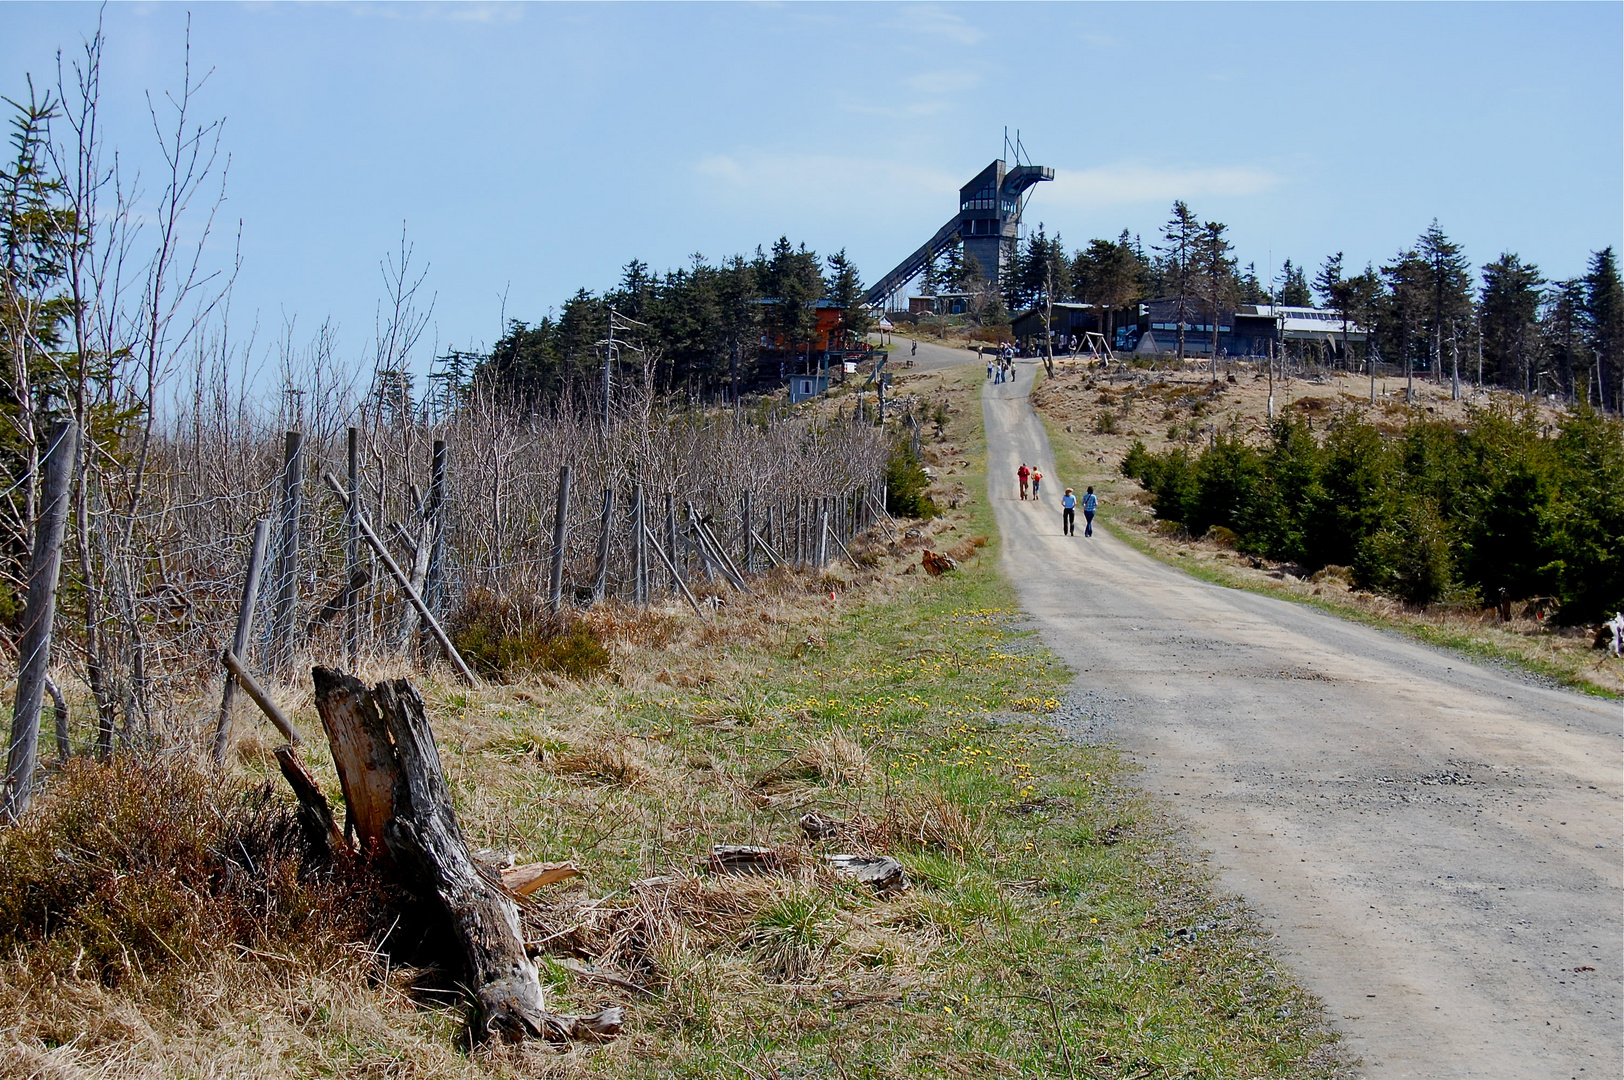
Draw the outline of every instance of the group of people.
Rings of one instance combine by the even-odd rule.
[[[1034,466],[1030,468],[1023,462],[1017,471],[1017,475],[1019,482],[1020,496],[1023,501],[1028,499],[1029,485],[1031,498],[1038,499],[1042,475]]]
[[[1040,500],[1041,471],[1035,466],[1029,466],[1022,461],[1017,471],[1020,498],[1024,501],[1029,499]],[[1078,502],[1073,489],[1067,487],[1062,498],[1062,521],[1063,535],[1075,536],[1075,516]],[[1089,485],[1082,500],[1082,507],[1085,519],[1085,537],[1092,537],[1092,522],[1097,511],[1098,500],[1093,487]]]
[[[1077,501],[1072,488],[1066,488],[1062,501],[1062,519],[1063,535],[1075,536],[1075,514]],[[1089,485],[1082,500],[1082,504],[1085,521],[1085,537],[1092,537],[1092,522],[1097,511],[1098,501],[1093,487]]]
[[[1016,348],[1012,345],[1007,345],[999,349],[994,349],[989,353],[985,346],[977,345],[977,355],[985,358],[987,366],[987,378],[995,383],[1002,383],[1013,379],[1013,362],[1016,356]]]

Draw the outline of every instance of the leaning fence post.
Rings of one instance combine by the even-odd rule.
[[[593,588],[593,596],[594,602],[602,601],[605,593],[609,563],[614,494],[613,487],[605,487],[603,494],[603,506],[601,515],[597,565]]]
[[[231,652],[240,658],[246,657],[251,638],[254,613],[257,606],[261,575],[270,529],[270,519],[262,518],[256,524],[245,576],[243,594]],[[216,765],[223,763],[230,739],[232,720],[232,708],[239,679],[229,669],[226,674],[213,751]]]
[[[412,604],[417,607],[420,616],[453,665],[468,685],[478,685],[478,680],[461,656],[439,622],[428,608],[415,588],[368,523],[363,511],[358,511],[357,520],[363,537]],[[337,497],[348,505],[347,495],[331,472],[324,474],[324,480]]]
[[[655,552],[670,570],[672,577],[681,593],[689,602],[697,614],[704,618],[706,614],[683,581],[677,570],[674,562],[654,539],[651,533],[645,531],[645,535],[650,542]]]
[[[742,536],[744,566],[743,571],[748,574],[754,573],[754,546],[751,540],[751,535],[753,530],[752,513],[753,507],[751,490],[746,489],[743,496],[741,538]]]
[[[78,424],[67,418],[55,426],[42,466],[44,473],[24,613],[24,632],[17,646],[20,661],[6,774],[0,796],[0,820],[18,821],[31,802],[33,778],[37,760],[39,727],[49,664],[54,617],[70,491],[78,450]]]
[[[297,581],[300,565],[300,529],[302,518],[303,484],[303,434],[290,430],[285,437],[284,471],[282,481],[281,522],[282,532],[273,631],[277,654],[276,666],[283,671],[291,665],[295,634],[295,610],[297,598]]]
[[[549,590],[549,610],[556,615],[561,609],[567,523],[571,469],[569,465],[560,466],[554,525],[552,563]]]

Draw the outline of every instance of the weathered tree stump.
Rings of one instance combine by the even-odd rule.
[[[319,667],[315,669],[316,703],[331,742],[352,823],[362,850],[382,851],[407,887],[440,903],[462,948],[473,997],[470,1031],[476,1042],[495,1036],[514,1043],[531,1036],[555,1041],[614,1038],[624,1021],[621,1008],[609,1008],[589,1018],[548,1013],[536,966],[527,955],[515,900],[476,864],[458,824],[422,698],[408,680],[386,681],[369,690],[353,676]]]

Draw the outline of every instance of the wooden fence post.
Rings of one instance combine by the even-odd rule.
[[[443,439],[435,439],[432,444],[431,475],[426,511],[431,538],[429,562],[422,597],[426,606],[433,611],[444,604],[444,541],[443,512],[445,497],[447,462],[447,445]]]
[[[570,465],[564,465],[560,467],[554,524],[552,563],[549,587],[549,610],[556,615],[562,608],[563,575],[567,540],[567,523],[571,469]]]
[[[18,644],[19,668],[6,774],[0,796],[0,821],[18,821],[30,805],[37,759],[39,727],[50,658],[55,606],[70,493],[78,451],[78,424],[68,418],[56,424],[41,467],[44,471],[24,613],[24,632]]]
[[[747,574],[754,574],[754,546],[751,540],[753,529],[752,512],[753,508],[751,491],[746,489],[743,496],[741,537],[743,549],[742,553],[744,562],[743,571]]]
[[[665,497],[666,527],[666,537],[665,550],[667,554],[666,563],[672,575],[673,588],[686,589],[681,572],[677,547],[678,535],[676,521],[674,492],[666,492]]]
[[[827,563],[827,541],[829,534],[829,513],[826,499],[820,499],[818,511],[818,532],[816,545],[815,566],[821,570]]]
[[[274,610],[273,631],[276,653],[275,667],[283,672],[291,667],[296,631],[295,613],[297,598],[297,582],[300,566],[300,538],[303,496],[303,434],[290,430],[285,437],[284,471],[282,481],[281,519],[282,535],[277,577],[278,588]]]
[[[238,620],[231,651],[239,658],[246,657],[251,639],[253,619],[258,600],[261,575],[270,529],[270,518],[262,518],[257,522],[249,556]],[[213,751],[216,766],[223,763],[230,740],[232,709],[239,678],[228,670],[225,677],[220,715],[218,719]]]
[[[633,495],[632,528],[633,558],[634,602],[638,607],[646,606],[649,600],[648,583],[648,569],[646,531],[646,510],[643,484],[634,484]]]
[[[593,588],[593,601],[598,602],[603,599],[605,592],[609,565],[612,518],[613,514],[614,492],[612,487],[605,487],[603,494],[603,506],[601,515],[597,565]]]
[[[353,582],[357,581],[360,570],[361,540],[356,520],[356,511],[360,504],[360,430],[349,426],[347,433],[347,452],[349,505],[346,509],[346,581]],[[345,653],[347,662],[352,668],[358,665],[361,642],[361,588],[352,588],[347,596],[345,638]],[[246,643],[239,641],[234,650],[239,657],[243,657]]]

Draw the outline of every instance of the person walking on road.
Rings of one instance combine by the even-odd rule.
[[[1019,483],[1020,498],[1024,501],[1028,499],[1028,486],[1030,471],[1026,464],[1022,463],[1017,471],[1017,475]]]
[[[1075,509],[1077,501],[1072,488],[1065,489],[1062,501],[1063,510],[1062,515],[1063,535],[1070,536],[1075,536]]]
[[[1083,501],[1083,508],[1085,519],[1085,537],[1092,537],[1092,522],[1096,514],[1098,502],[1093,486],[1088,486]]]
[[[917,355],[917,348],[918,342],[915,340],[911,342],[910,356]]]
[[[1034,467],[1031,474],[1031,492],[1034,500],[1040,499],[1039,490],[1042,477],[1041,471]]]

